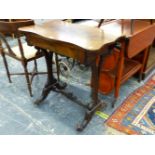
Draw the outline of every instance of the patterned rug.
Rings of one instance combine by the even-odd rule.
[[[128,134],[155,134],[155,75],[153,75],[145,84],[136,90],[128,97],[126,99],[120,107],[118,108],[117,109],[106,122],[107,126],[115,129],[121,132]]]

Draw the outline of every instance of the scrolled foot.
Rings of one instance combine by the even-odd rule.
[[[84,120],[83,120],[81,124],[78,124],[76,129],[78,130],[76,131],[81,131],[79,132],[83,131],[83,130],[88,124],[92,118],[94,112],[87,110],[85,114]]]
[[[57,89],[60,90],[64,89],[67,85],[68,84],[64,83],[60,82],[62,83],[58,82],[54,81],[54,82],[51,83],[53,84],[46,84],[44,89],[43,90],[41,97],[34,102],[34,104],[39,105],[44,101],[50,92],[51,91],[57,91]]]
[[[44,88],[41,96],[39,96],[41,97],[37,99],[34,103],[35,105],[39,105],[45,100],[49,93],[51,89],[52,88],[48,89],[50,88]]]
[[[60,90],[65,89],[67,85],[65,82],[57,82],[55,85],[56,88]]]
[[[43,102],[44,98],[42,97],[41,97],[34,102],[35,105],[39,105]]]
[[[85,120],[85,121],[80,124],[78,124],[76,130],[80,132],[82,132],[87,125],[88,123],[89,122]]]

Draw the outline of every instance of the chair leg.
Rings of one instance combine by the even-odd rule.
[[[26,79],[27,83],[27,88],[28,86],[29,93],[32,98],[33,94],[32,96],[32,90],[30,81],[27,67],[27,63],[23,62],[23,65]]]
[[[4,53],[2,53],[2,56],[4,64],[6,71],[9,82],[12,83],[10,74],[7,61]]]
[[[38,72],[37,61],[38,60],[34,59],[34,63],[36,74]]]

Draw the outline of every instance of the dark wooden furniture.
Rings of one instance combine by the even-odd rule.
[[[48,71],[48,79],[43,91],[40,99],[36,103],[38,104],[43,101],[51,90],[55,91],[60,92],[68,97],[68,98],[75,99],[72,95],[68,95],[63,91],[59,89],[63,88],[58,81],[54,78],[52,70],[52,65],[51,61],[52,59],[53,53],[55,53],[69,57],[73,58],[83,64],[91,66],[92,72],[91,81],[92,90],[91,94],[92,98],[92,102],[87,106],[83,105],[77,98],[75,101],[86,108],[86,112],[83,123],[77,128],[82,131],[91,119],[96,110],[100,107],[106,105],[99,101],[98,96],[98,90],[101,90],[100,83],[102,80],[102,83],[109,83],[103,78],[101,78],[101,74],[108,68],[104,68],[109,56],[115,53],[117,62],[112,65],[109,70],[105,75],[115,73],[114,83],[115,93],[115,97],[118,97],[120,87],[121,83],[125,82],[127,79],[137,72],[142,70],[143,63],[141,63],[131,58],[141,52],[141,48],[137,48],[137,43],[133,41],[135,37],[129,38],[134,34],[142,34],[140,33],[151,25],[147,22],[139,21],[135,21],[135,25],[133,34],[131,34],[131,20],[115,20],[100,27],[100,29],[96,27],[90,27],[83,25],[66,23],[61,21],[48,22],[41,26],[36,25],[20,28],[20,31],[25,34],[29,45],[37,46],[44,50],[46,54],[45,54]],[[124,36],[128,39],[128,43],[126,47],[126,44]],[[144,42],[140,42],[142,39],[138,37],[140,44]],[[149,39],[146,37],[145,43]],[[46,52],[47,48],[50,52]],[[136,50],[133,48],[136,47]]]
[[[18,22],[20,21],[24,22],[22,21],[27,21],[31,19],[0,19],[0,21],[9,22],[15,22],[19,21]],[[5,32],[5,35],[12,36],[13,39],[15,35],[13,34],[8,33],[10,32]]]
[[[105,106],[105,103],[99,101],[98,96],[98,85],[99,80],[98,80],[100,72],[100,67],[103,59],[101,58],[98,64],[96,62],[99,56],[103,57],[108,54],[109,45],[111,47],[115,45],[116,40],[119,36],[109,36],[109,34],[104,34],[104,32],[99,29],[81,25],[75,24],[66,23],[61,21],[57,21],[55,22],[49,22],[41,26],[35,25],[22,28],[18,29],[23,33],[24,33],[27,39],[29,45],[37,46],[45,50],[45,52],[47,48],[50,52],[46,52],[46,60],[48,71],[48,79],[46,84],[44,88],[40,99],[35,103],[40,104],[46,97],[51,90],[59,92],[63,94],[67,97],[74,100],[80,105],[86,108],[85,116],[83,122],[77,128],[80,132],[84,129],[91,119],[93,115],[97,109]],[[52,66],[51,59],[52,61],[53,52],[62,55],[73,58],[83,64],[91,66],[92,72],[92,89],[91,93],[92,101],[88,105],[84,104],[72,95],[67,93],[60,89],[64,88],[60,84],[54,77],[52,73]],[[124,37],[119,39],[120,40],[124,40]]]
[[[48,73],[46,72],[38,72],[36,59],[37,59],[44,56],[44,53],[39,49],[28,46],[26,43],[22,44],[20,36],[18,29],[20,27],[34,25],[34,21],[32,20],[23,20],[18,21],[14,21],[12,22],[10,21],[8,22],[4,21],[0,21],[0,54],[2,55],[6,71],[10,84],[11,82],[11,75],[25,75],[26,81],[27,81],[27,85],[29,92],[30,96],[32,96],[32,90],[31,85],[34,75]],[[10,73],[8,66],[7,60],[6,59],[6,55],[20,61],[24,69],[24,73]],[[10,47],[5,36],[5,34],[14,34],[18,42],[18,46],[11,48],[13,47]],[[35,65],[33,72],[28,72],[27,66],[29,61],[34,61],[34,65]],[[32,75],[30,80],[29,74],[30,75]],[[2,45],[3,43],[3,47]]]

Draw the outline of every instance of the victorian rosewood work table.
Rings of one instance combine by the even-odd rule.
[[[34,103],[40,104],[47,96],[51,90],[54,91],[59,92],[63,94],[67,97],[74,100],[86,109],[84,120],[82,122],[77,128],[78,131],[82,131],[87,125],[91,119],[93,115],[97,109],[105,107],[106,104],[99,100],[98,95],[99,81],[100,67],[103,60],[101,58],[99,63],[95,63],[98,57],[104,57],[108,55],[108,47],[115,44],[115,42],[122,41],[125,37],[123,36],[130,36],[131,34],[130,24],[130,20],[116,20],[102,26],[100,29],[96,27],[91,27],[82,25],[67,23],[59,20],[57,21],[53,21],[45,23],[41,25],[34,25],[26,27],[20,28],[20,32],[24,34],[29,45],[34,46],[37,48],[41,48],[45,52],[45,56],[47,65],[48,74],[47,81],[43,90],[41,97]],[[55,79],[52,69],[52,63],[53,53],[59,54],[65,56],[72,58],[78,61],[82,64],[91,66],[92,75],[91,78],[92,84],[91,95],[92,101],[87,106],[81,102],[81,101],[70,94],[66,93],[63,89],[65,85],[60,83],[60,81]],[[138,32],[139,30],[144,28],[147,24],[142,24],[139,20],[139,25],[134,27],[134,32]]]

